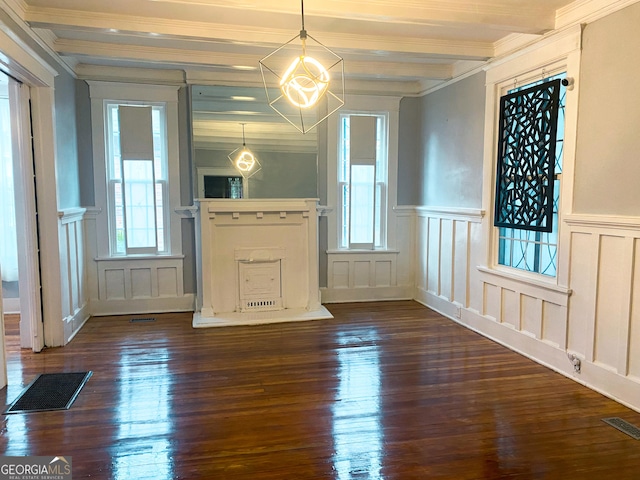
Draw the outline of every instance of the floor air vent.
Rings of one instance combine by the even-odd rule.
[[[610,425],[628,435],[637,440],[640,440],[640,429],[634,425],[618,417],[612,417],[601,419],[606,423]]]
[[[130,319],[130,323],[144,323],[155,322],[156,319],[152,317],[149,317],[145,318],[132,318]]]

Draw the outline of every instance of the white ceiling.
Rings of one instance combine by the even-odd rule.
[[[137,67],[126,74],[141,80],[153,77],[154,81],[185,82],[202,85],[259,87],[263,84],[257,61],[298,34],[301,27],[301,4],[299,0],[3,0],[35,31],[43,45],[57,53],[79,79],[122,79],[122,70],[114,67]],[[304,4],[305,27],[309,34],[344,58],[346,92],[382,93],[405,96],[418,95],[495,57],[506,46],[526,42],[557,28],[582,0],[573,4],[568,0],[306,0]],[[239,109],[226,104],[223,117],[194,113],[196,141],[200,132],[203,143],[212,130],[221,130],[214,122],[227,122],[225,129],[229,134],[240,128],[228,112]],[[200,93],[203,104],[226,93],[225,89]],[[257,114],[252,117],[239,120],[249,123],[257,120]],[[269,121],[267,113],[260,109],[262,120]],[[252,107],[246,101],[241,108],[251,111]],[[262,135],[278,138],[272,131]],[[254,127],[247,126],[248,136]]]
[[[188,76],[210,83],[255,85],[261,82],[257,61],[296,35],[301,28],[301,3],[297,0],[12,0],[23,8],[20,14],[52,49],[83,78],[101,71],[97,66],[132,66],[185,71]],[[304,5],[306,31],[345,59],[346,84],[358,89],[369,81],[384,82],[383,90],[394,90],[400,94],[418,94],[438,83],[451,78],[465,68],[493,57],[498,43],[512,34],[540,35],[557,27],[557,10],[570,4],[571,0],[307,0]]]

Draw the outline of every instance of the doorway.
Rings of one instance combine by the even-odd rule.
[[[3,292],[3,312],[8,313],[20,313],[20,344],[22,348],[29,348],[38,353],[44,346],[43,335],[39,265],[39,254],[36,223],[37,219],[35,193],[32,136],[30,117],[29,87],[0,71],[0,166],[2,173],[0,181],[0,224],[3,234],[0,240],[0,261]]]

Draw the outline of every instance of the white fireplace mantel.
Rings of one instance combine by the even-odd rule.
[[[193,327],[242,325],[333,318],[320,301],[318,254],[318,226],[317,199],[202,199],[197,201],[199,208],[197,227],[198,283],[198,311],[194,313]]]

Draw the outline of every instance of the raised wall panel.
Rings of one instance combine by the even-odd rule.
[[[632,289],[632,301],[631,306],[629,331],[628,370],[628,374],[640,381],[640,239],[636,238],[634,242],[633,282]]]
[[[501,305],[502,301],[501,296],[501,288],[495,285],[485,283],[483,287],[484,289],[484,305],[483,314],[498,322],[501,317]]]
[[[572,290],[568,315],[567,347],[569,351],[581,354],[590,361],[593,357],[593,333],[596,293],[595,271],[597,265],[592,261],[583,261],[587,258],[597,259],[597,236],[590,233],[572,232],[571,239],[570,283]]]
[[[125,288],[125,280],[124,269],[107,269],[104,271],[105,293],[106,299],[110,300],[121,299],[126,299]]]
[[[543,323],[542,328],[542,339],[564,350],[566,342],[566,308],[547,302],[543,302],[543,314],[542,319]]]
[[[131,298],[147,298],[152,296],[152,276],[150,268],[134,268],[130,270],[131,280]]]
[[[521,307],[522,313],[521,330],[534,337],[540,339],[542,338],[542,300],[526,295],[521,295]]]
[[[354,287],[366,287],[370,286],[371,262],[367,260],[368,261],[354,261]]]
[[[619,339],[622,328],[627,328],[628,318],[624,318],[624,312],[628,311],[629,299],[626,286],[630,276],[624,274],[627,269],[626,263],[631,259],[626,257],[625,241],[622,237],[603,235],[600,240],[600,256],[598,266],[599,277],[598,281],[595,334],[595,351],[594,360],[600,364],[612,369],[617,369],[619,356],[626,353],[620,351]]]
[[[427,290],[428,246],[428,231],[429,219],[423,216],[418,216],[416,220],[416,287],[423,290]]]
[[[177,269],[174,267],[157,267],[158,293],[159,296],[173,296],[177,295],[178,290],[178,286]]]
[[[454,221],[450,220],[441,220],[440,251],[440,296],[450,301],[453,301],[453,271],[455,258],[454,257]]]
[[[375,261],[375,286],[388,286],[392,285],[392,261]]]
[[[453,291],[452,300],[466,307],[468,302],[467,293],[468,271],[469,267],[468,260],[469,238],[469,223],[465,221],[454,221],[454,255],[453,282]]]
[[[428,265],[426,290],[438,296],[440,295],[440,277],[441,233],[441,222],[439,218],[429,218],[428,225],[428,242],[427,246],[428,250],[427,265]]]
[[[336,261],[332,263],[333,277],[333,288],[349,288],[349,261]]]
[[[414,285],[415,281],[416,265],[414,252],[415,238],[415,215],[413,210],[411,214],[396,215],[396,236],[398,255],[398,260],[395,266],[390,260],[392,275],[396,280],[390,280],[389,285],[395,284],[402,285]]]
[[[502,307],[500,321],[503,323],[507,324],[516,329],[520,330],[520,303],[519,294],[514,291],[506,289],[502,289]]]
[[[72,314],[79,304],[78,279],[78,275],[79,263],[78,258],[81,254],[78,249],[79,248],[77,240],[78,238],[78,229],[81,228],[81,222],[73,222],[68,225],[68,254],[69,276],[69,299],[71,307],[70,312]]]

